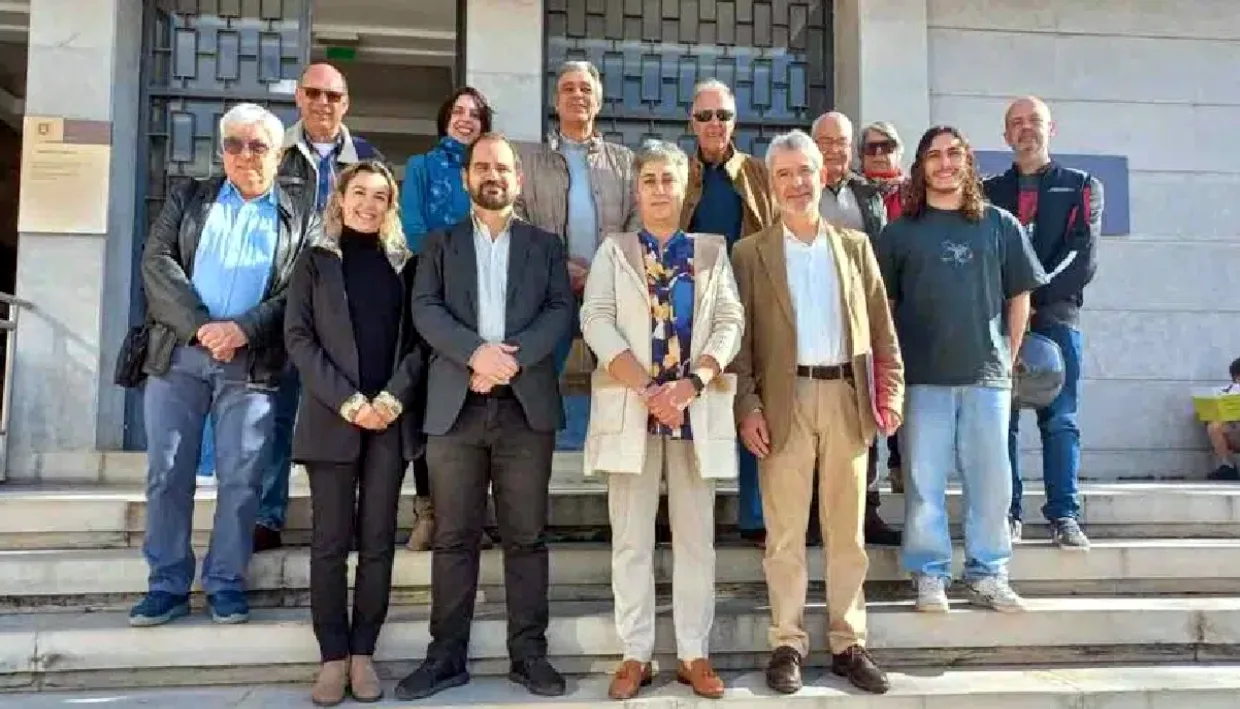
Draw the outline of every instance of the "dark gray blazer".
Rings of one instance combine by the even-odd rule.
[[[532,430],[552,433],[564,425],[555,351],[568,334],[575,307],[562,242],[556,235],[515,218],[511,224],[507,288],[505,342],[519,347],[516,357],[520,370],[510,383]],[[428,234],[421,250],[413,293],[413,321],[430,348],[425,432],[431,435],[446,435],[454,425],[465,401],[471,374],[467,361],[484,341],[477,332],[477,270],[472,219]]]

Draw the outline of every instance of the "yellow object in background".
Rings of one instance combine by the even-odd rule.
[[[1227,422],[1240,421],[1240,392],[1226,392],[1215,389],[1194,392],[1193,397],[1194,408],[1199,419],[1203,422]]]

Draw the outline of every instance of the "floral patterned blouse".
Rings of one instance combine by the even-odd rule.
[[[661,249],[656,238],[643,229],[638,235],[642,245],[646,279],[651,301],[652,343],[652,361],[649,374],[659,384],[687,377],[691,368],[690,351],[694,304],[693,240],[680,230]],[[652,415],[649,420],[649,430],[652,434],[687,440],[693,438],[687,409],[683,425],[675,429],[661,424]]]

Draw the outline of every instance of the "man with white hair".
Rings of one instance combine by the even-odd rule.
[[[276,183],[283,127],[279,119],[262,106],[248,103],[232,106],[218,122],[224,176],[182,183],[171,193],[147,237],[140,267],[147,301],[146,325],[149,337],[143,370],[149,375],[144,394],[148,463],[148,515],[143,551],[150,569],[148,594],[129,613],[132,626],[157,626],[186,614],[195,568],[191,542],[195,474],[205,421],[213,418],[217,460],[218,496],[212,534],[201,577],[209,611],[216,623],[239,623],[249,619],[245,587],[262,474],[270,461],[277,386],[287,364],[282,335],[286,288],[302,245],[313,240],[320,223],[316,213]]]
[[[765,165],[761,159],[737,150],[732,142],[737,118],[736,100],[730,88],[718,79],[701,82],[696,88],[690,115],[690,127],[696,137],[697,149],[690,162],[687,191],[681,214],[681,228],[691,233],[717,234],[724,237],[729,252],[740,238],[769,227],[774,219],[774,207],[769,190],[769,181]],[[739,494],[738,527],[742,537],[760,546],[766,544],[756,460],[743,446],[739,446]]]
[[[863,231],[873,241],[878,238],[887,222],[885,205],[878,189],[871,183],[851,170],[854,147],[852,121],[840,112],[828,112],[816,119],[810,132],[822,155],[826,184],[819,204],[821,216],[834,226]],[[887,546],[900,546],[901,533],[887,524],[879,515],[880,495],[877,485],[877,446],[872,446],[867,464],[868,493],[865,526],[865,538],[868,543]]]
[[[778,223],[741,241],[733,251],[733,263],[746,319],[741,349],[732,366],[738,379],[735,410],[743,443],[758,457],[767,539],[764,567],[773,617],[768,639],[774,649],[767,670],[767,684],[778,693],[794,693],[802,687],[801,670],[811,644],[803,623],[807,589],[806,530],[816,481],[825,555],[829,643],[833,671],[867,692],[884,693],[889,681],[866,651],[866,615],[863,586],[869,564],[863,536],[867,480],[867,450],[877,435],[890,435],[900,426],[903,395],[903,365],[883,283],[869,238],[863,232],[834,226],[818,212],[826,179],[821,152],[807,133],[794,131],[772,139],[766,158],[773,193],[782,214]]]

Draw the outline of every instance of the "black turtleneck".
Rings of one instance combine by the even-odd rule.
[[[359,389],[366,397],[373,397],[381,391],[392,374],[402,311],[403,287],[401,278],[393,268],[382,248],[377,234],[362,233],[344,226],[339,242],[343,257],[344,286],[358,355]]]

